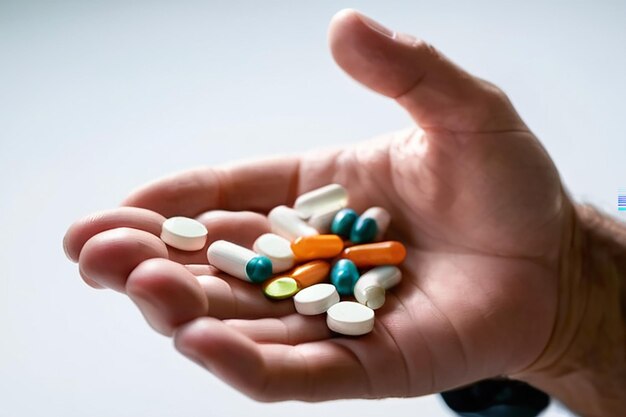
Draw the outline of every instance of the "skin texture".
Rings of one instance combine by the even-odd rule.
[[[133,192],[120,207],[79,220],[68,230],[64,243],[69,258],[79,263],[82,276],[88,284],[126,293],[156,331],[173,336],[177,350],[244,393],[263,402],[292,399],[315,401],[343,398],[372,398],[426,395],[494,376],[513,375],[537,377],[561,365],[563,338],[554,334],[558,324],[571,312],[558,301],[573,290],[562,266],[578,254],[573,248],[576,213],[550,158],[498,88],[463,71],[426,43],[403,34],[395,34],[352,10],[339,12],[330,24],[329,41],[333,57],[343,70],[369,88],[398,102],[417,122],[414,127],[349,147],[225,166],[197,169],[160,179]],[[299,194],[335,181],[348,188],[351,207],[360,212],[373,205],[388,208],[392,218],[388,236],[408,245],[402,283],[387,294],[386,304],[377,311],[374,332],[359,338],[339,337],[327,330],[324,317],[297,316],[291,301],[273,302],[263,298],[260,288],[222,274],[206,264],[206,249],[188,254],[166,246],[158,237],[163,219],[176,215],[195,217],[208,226],[209,242],[222,238],[250,247],[257,236],[270,230],[264,214],[279,204],[291,205]],[[570,332],[578,328],[581,318],[563,324]]]

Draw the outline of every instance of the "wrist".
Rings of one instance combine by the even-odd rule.
[[[625,338],[626,326],[626,226],[588,206],[569,206],[569,223],[564,229],[561,258],[557,315],[552,335],[544,351],[533,365],[512,377],[523,380],[546,392],[560,401],[577,413],[586,416],[622,416],[626,405],[626,351]]]

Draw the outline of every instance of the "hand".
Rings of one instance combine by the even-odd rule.
[[[310,401],[356,397],[416,396],[440,391],[489,377],[527,372],[560,340],[550,338],[562,312],[557,309],[560,294],[568,289],[559,286],[561,260],[569,254],[573,211],[552,161],[500,90],[458,68],[430,46],[407,35],[391,33],[353,11],[343,11],[332,20],[329,36],[332,53],[338,64],[357,81],[404,106],[419,126],[350,147],[237,165],[200,169],[161,179],[132,193],[121,208],[92,215],[72,225],[64,241],[69,258],[79,262],[81,274],[88,283],[124,292],[135,302],[151,326],[161,333],[174,336],[177,349],[247,395],[263,401],[298,399]],[[206,250],[188,254],[168,247],[158,238],[164,217],[179,215],[195,217],[208,226],[210,240],[225,239],[250,246],[256,237],[270,229],[264,214],[276,205],[291,204],[299,193],[336,181],[349,189],[351,206],[359,211],[375,205],[386,207],[392,215],[391,236],[406,243],[408,251],[402,284],[388,293],[386,305],[377,311],[374,332],[359,338],[336,337],[327,330],[324,317],[297,316],[290,301],[272,302],[265,299],[258,287],[227,276],[206,265]]]

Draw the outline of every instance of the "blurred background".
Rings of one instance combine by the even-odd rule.
[[[326,44],[327,21],[342,7],[355,7],[394,29],[421,36],[470,71],[501,86],[552,155],[571,193],[578,199],[591,202],[617,216],[617,189],[626,187],[624,106],[626,63],[626,1],[532,1],[288,1],[1,1],[0,8],[0,261],[0,416],[208,416],[322,414],[326,416],[450,416],[437,396],[377,401],[343,401],[311,405],[302,403],[258,404],[244,397],[175,352],[169,339],[151,332],[132,303],[117,293],[93,290],[80,281],[76,267],[64,258],[61,242],[65,230],[74,219],[97,210],[116,206],[131,189],[153,178],[190,167],[276,153],[295,152],[338,143],[349,143],[407,126],[411,121],[394,103],[360,87],[335,67]],[[553,404],[545,416],[570,415]]]

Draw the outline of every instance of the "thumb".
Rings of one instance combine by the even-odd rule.
[[[329,31],[329,43],[334,59],[340,67],[356,80],[377,92],[394,99],[409,112],[413,119],[424,129],[445,129],[453,131],[485,132],[489,131],[527,129],[502,91],[491,84],[469,74],[454,64],[428,44],[409,35],[394,32],[354,10],[346,9],[336,14],[331,21]]]

